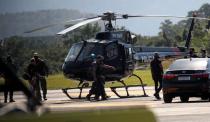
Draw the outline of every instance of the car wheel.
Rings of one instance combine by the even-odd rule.
[[[180,96],[181,103],[182,102],[188,102],[189,100],[189,96]]]
[[[165,94],[164,93],[163,98],[165,103],[171,103],[173,98],[172,97],[171,95]]]

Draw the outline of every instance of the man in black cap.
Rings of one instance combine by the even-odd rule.
[[[159,59],[159,55],[158,53],[154,53],[154,58],[151,62],[150,64],[151,68],[151,72],[153,80],[154,80],[155,86],[155,91],[154,95],[158,100],[161,99],[159,95],[159,93],[162,88],[162,84],[163,68],[161,62]],[[158,86],[159,83],[159,88]]]
[[[208,58],[207,54],[205,49],[201,49],[201,56],[199,57],[204,58]]]
[[[85,97],[89,100],[90,100],[90,96],[93,94],[95,94],[95,100],[99,100],[100,95],[101,96],[101,100],[106,100],[107,98],[105,91],[104,85],[105,83],[105,73],[107,70],[111,70],[113,71],[116,69],[112,66],[106,65],[104,63],[104,57],[100,55],[99,54],[96,58],[96,62],[93,63],[93,79],[94,81],[88,95]]]
[[[35,90],[37,93],[37,95],[35,96],[39,97],[37,98],[41,100],[40,90],[39,85],[39,83],[43,92],[43,99],[46,100],[47,100],[46,93],[47,95],[47,85],[46,81],[45,76],[48,76],[49,70],[45,62],[39,58],[38,52],[37,54],[35,51],[33,58],[30,60],[34,62],[34,63],[31,68],[29,66],[28,71],[33,71],[32,75],[33,74],[36,75],[37,81],[36,79],[35,87],[36,85]]]
[[[198,57],[195,52],[195,49],[194,48],[190,48],[189,55],[190,58],[197,58]]]

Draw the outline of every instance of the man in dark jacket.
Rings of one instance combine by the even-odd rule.
[[[194,48],[190,48],[189,54],[190,58],[198,58],[198,57],[195,52],[195,49]]]
[[[95,94],[95,100],[99,100],[100,95],[101,96],[101,100],[105,100],[107,99],[104,86],[105,82],[105,73],[107,70],[111,70],[113,71],[116,69],[112,66],[111,66],[104,64],[104,57],[100,55],[99,54],[96,58],[96,62],[93,63],[93,79],[94,81],[88,95],[87,94],[87,99],[90,100],[90,96],[93,94]]]
[[[201,56],[199,57],[204,58],[208,58],[207,54],[205,49],[201,49]]]
[[[29,86],[31,91],[38,99],[39,100],[41,99],[41,95],[39,85],[39,81],[35,81],[39,79],[35,78],[37,77],[36,74],[37,76],[36,70],[36,66],[34,58],[32,58],[28,66],[27,67],[26,73],[24,77],[24,79],[29,80],[29,84],[30,84]]]
[[[7,103],[8,94],[9,92],[9,102],[15,102],[13,98],[13,93],[14,89],[13,82],[15,81],[11,81],[11,80],[7,75],[3,75],[3,76],[5,80],[5,87],[6,87],[4,91],[4,102]],[[6,63],[7,65],[14,74],[18,73],[17,72],[17,69],[15,65],[12,60],[11,56],[7,56]]]
[[[43,99],[46,100],[47,100],[46,93],[47,95],[47,85],[46,81],[45,76],[48,76],[48,72],[49,72],[48,68],[44,61],[39,58],[38,53],[34,53],[34,55],[32,59],[31,58],[31,63],[28,67],[27,69],[28,73],[30,73],[31,76],[32,74],[32,79],[34,75],[35,77],[33,78],[36,78],[34,86],[35,86],[34,88],[37,93],[36,97],[37,95],[38,99],[42,100],[40,99],[42,98],[38,98],[41,96],[40,93],[39,83],[43,92]],[[33,82],[33,79],[32,80]]]
[[[161,62],[159,59],[159,55],[158,53],[154,53],[154,58],[151,62],[150,64],[151,68],[151,72],[153,80],[154,80],[155,86],[155,91],[154,95],[157,99],[161,99],[159,95],[159,93],[162,88],[162,84],[163,68]],[[158,86],[159,83],[159,88]]]
[[[37,73],[39,74],[39,79],[42,91],[43,91],[43,99],[46,100],[47,100],[46,93],[47,95],[47,85],[46,81],[45,76],[48,76],[49,72],[49,70],[47,66],[44,61],[39,58],[38,53],[34,53],[34,58],[36,66]]]

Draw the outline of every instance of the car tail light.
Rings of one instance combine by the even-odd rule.
[[[163,79],[169,80],[174,78],[178,76],[174,74],[165,74],[164,76],[163,74]]]
[[[192,77],[195,78],[209,78],[209,74],[207,73],[203,73],[205,74],[193,74]]]

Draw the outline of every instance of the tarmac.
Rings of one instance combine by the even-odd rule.
[[[154,96],[153,97],[154,91],[154,87],[148,87],[148,86],[144,88],[148,97],[142,97],[124,98],[122,99],[118,97],[108,88],[106,88],[106,94],[111,97],[107,99],[109,100],[101,101],[88,101],[85,99],[70,99],[61,91],[63,90],[48,90],[47,98],[49,98],[47,100],[42,102],[43,103],[43,107],[46,108],[52,112],[78,111],[95,110],[100,109],[104,109],[117,108],[115,109],[126,107],[146,107],[152,111],[155,115],[157,118],[159,122],[210,122],[210,106],[208,101],[204,101],[199,98],[190,98],[190,101],[187,103],[181,103],[179,98],[174,98],[173,102],[169,104],[164,103],[163,100],[156,100]],[[26,100],[24,96],[21,92],[15,92],[14,95],[14,100],[17,102],[11,103],[3,103],[3,95],[1,92],[0,97],[0,102],[4,105],[10,105],[17,106],[21,104]],[[144,94],[141,87],[137,87],[133,88],[129,88],[129,91],[130,95],[134,95],[139,96]],[[79,90],[72,90],[68,92],[70,92],[72,96],[78,96],[79,92]],[[85,97],[89,90],[90,89],[84,89],[83,92],[82,96]],[[122,89],[118,90],[121,95],[126,95],[126,92]],[[162,93],[160,95],[162,98]],[[0,110],[0,115],[1,113],[1,108]]]

